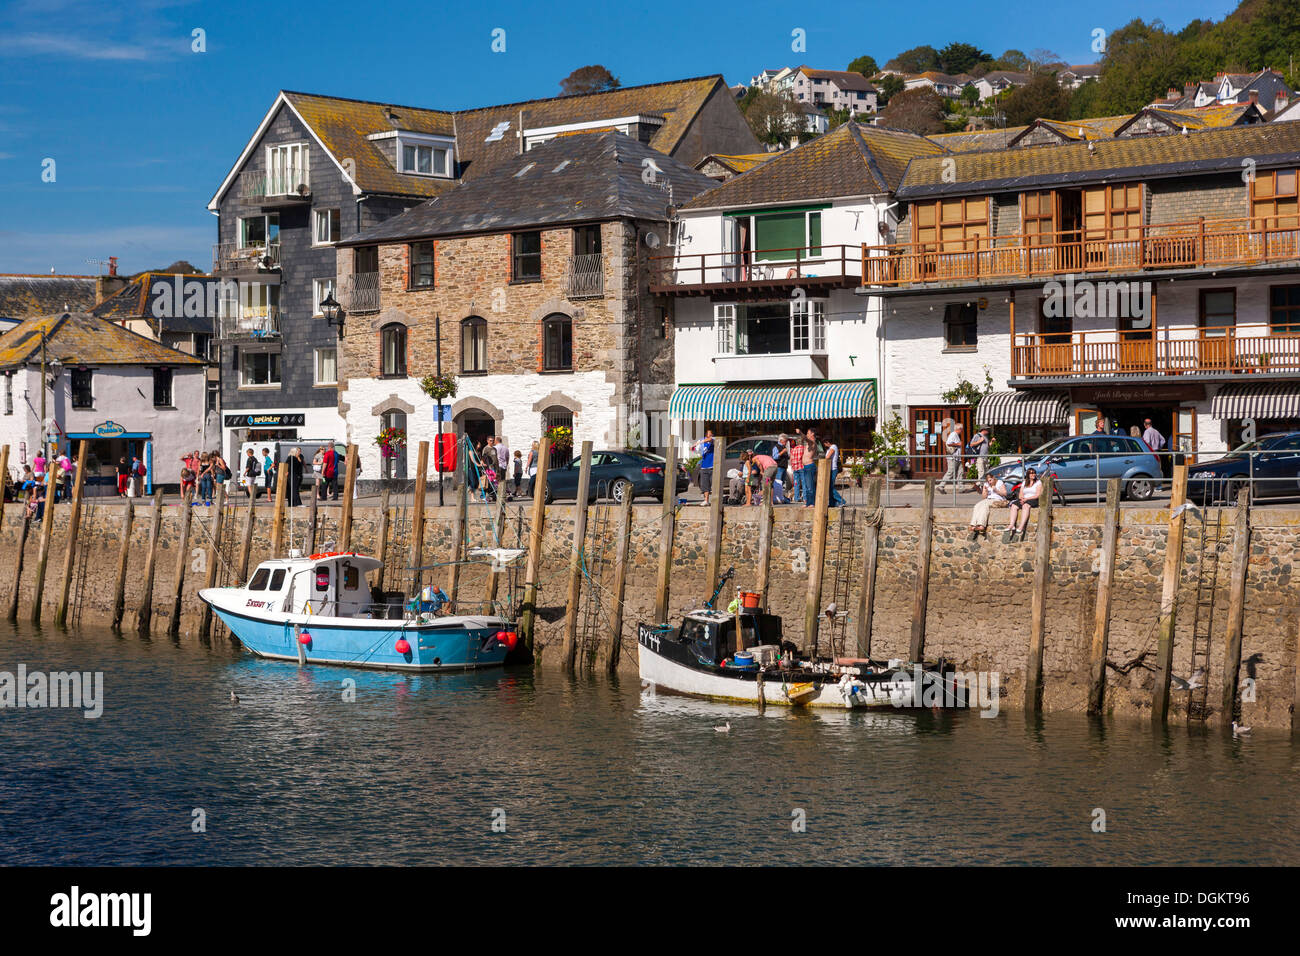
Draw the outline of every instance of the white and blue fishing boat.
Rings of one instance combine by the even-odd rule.
[[[443,613],[447,598],[435,587],[423,587],[412,601],[400,593],[384,592],[374,585],[383,564],[375,558],[353,552],[326,552],[309,556],[269,560],[260,564],[245,586],[203,589],[198,593],[248,650],[259,657],[313,664],[422,672],[471,669],[501,665],[517,642],[514,626],[507,618],[492,614],[450,615]]]

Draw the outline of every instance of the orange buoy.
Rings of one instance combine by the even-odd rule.
[[[395,649],[398,654],[407,655],[411,652],[411,647],[408,641],[403,638],[398,640],[395,644]]]

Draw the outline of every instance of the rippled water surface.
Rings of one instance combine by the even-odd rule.
[[[262,662],[219,641],[209,648],[91,630],[69,633],[23,625],[0,632],[0,669],[103,671],[105,706],[99,720],[68,710],[0,710],[0,862],[57,864],[818,863],[1297,864],[1300,860],[1296,749],[1288,735],[1256,731],[1248,740],[1176,727],[1164,734],[1134,722],[1095,723],[1069,714],[1031,720],[1015,712],[984,720],[973,713],[797,713],[743,708],[642,693],[637,681],[571,680],[556,672],[523,669],[420,677]],[[1093,833],[1094,807],[1106,811],[1106,833]],[[206,814],[206,832],[192,832],[195,808]],[[347,679],[355,681],[355,702],[343,699]],[[722,735],[713,728],[729,718],[733,730]]]

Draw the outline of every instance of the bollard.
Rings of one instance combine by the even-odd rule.
[[[220,554],[220,544],[224,528],[226,491],[224,482],[217,484],[215,503],[216,508],[213,520],[213,526],[208,547],[207,566],[204,587],[208,589],[216,587]],[[203,601],[199,636],[201,641],[206,642],[210,639],[211,626],[213,617],[212,608]]]
[[[1043,667],[1046,621],[1046,589],[1050,574],[1050,562],[1053,525],[1052,507],[1053,479],[1050,473],[1042,478],[1042,491],[1039,501],[1033,589],[1031,596],[1030,627],[1030,641],[1025,690],[1025,708],[1029,713],[1041,710],[1043,687]]]
[[[1179,510],[1186,503],[1187,465],[1174,465],[1170,507],[1171,511],[1162,580],[1162,595],[1160,611],[1155,684],[1153,691],[1152,710],[1153,723],[1162,726],[1167,722],[1170,685],[1177,615],[1177,593],[1181,575],[1183,542],[1187,511]]]
[[[153,607],[153,589],[161,526],[163,496],[161,490],[155,491],[151,521],[151,530],[144,576],[143,591],[137,617],[137,632],[142,635],[147,635],[151,630]]]
[[[114,591],[114,608],[111,628],[116,631],[120,630],[125,611],[125,586],[131,549],[131,536],[133,528],[135,506],[132,498],[126,498],[123,527],[119,552],[117,574]]]
[[[1225,722],[1236,720],[1240,715],[1238,692],[1242,647],[1245,598],[1250,549],[1251,528],[1249,514],[1250,492],[1244,487],[1238,494],[1228,612],[1226,627],[1224,668],[1222,679],[1222,715]]]
[[[821,458],[816,461],[817,475],[812,539],[806,595],[804,628],[805,634],[805,644],[815,650],[821,613],[821,602],[829,507],[831,471],[827,459]]]

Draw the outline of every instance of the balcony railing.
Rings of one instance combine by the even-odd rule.
[[[279,269],[281,265],[279,240],[245,245],[233,242],[214,244],[213,251],[213,273],[268,271]]]
[[[251,172],[240,174],[240,198],[247,202],[258,202],[269,199],[308,200],[311,194],[309,170],[305,168],[292,167],[269,172]]]
[[[651,290],[663,292],[718,289],[793,286],[803,283],[842,286],[858,285],[862,274],[862,246],[844,244],[805,248],[765,249],[650,258]]]
[[[1048,334],[1016,334],[1012,347],[1012,377],[1029,379],[1108,378],[1164,376],[1285,373],[1293,375],[1300,371],[1300,329],[1275,331],[1264,325],[1207,328],[1177,327],[1159,329],[1154,338],[1150,330],[1120,331],[1090,331]]]
[[[566,297],[571,298],[604,297],[604,284],[603,255],[597,254],[570,255],[566,277]]]
[[[281,332],[281,312],[278,306],[249,306],[224,300],[219,311],[218,324],[220,338],[225,340],[247,338],[256,339],[280,337]]]
[[[347,313],[356,313],[377,312],[380,308],[379,272],[366,272],[343,275],[339,279],[339,302]]]
[[[891,286],[926,283],[976,283],[991,280],[1105,273],[1120,273],[1154,269],[1179,269],[1258,264],[1294,260],[1300,253],[1300,220],[1293,216],[1270,219],[1199,220],[1166,224],[985,237],[930,243],[902,243],[863,247],[861,268],[865,286]]]

